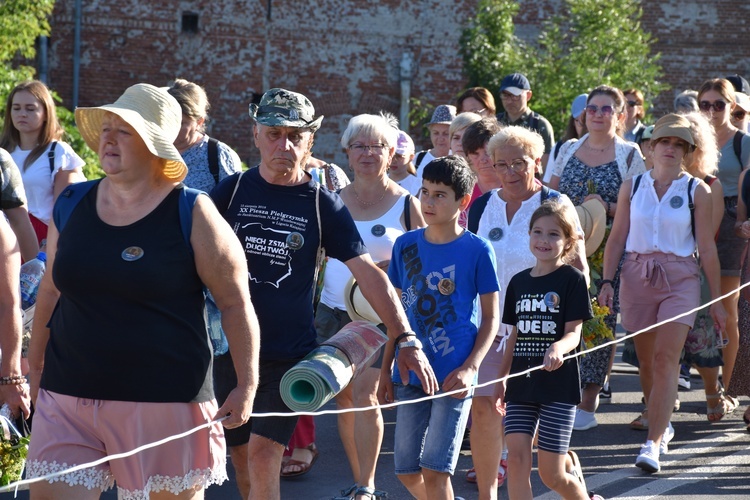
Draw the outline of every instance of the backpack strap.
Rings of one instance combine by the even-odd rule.
[[[59,195],[54,205],[53,212],[53,219],[58,232],[61,233],[71,215],[82,198],[96,185],[102,180],[100,179],[72,184],[66,187],[64,191]]]
[[[529,122],[529,129],[534,131],[538,131],[539,129],[540,115],[537,113],[532,111],[532,113]]]
[[[213,138],[209,138],[207,147],[209,171],[213,177],[215,184],[218,184],[219,180],[219,159],[218,140]]]
[[[428,152],[423,150],[417,154],[414,165],[416,169],[419,169],[420,165],[424,158],[427,153]]]
[[[692,189],[696,179],[692,175],[688,182],[687,192],[688,200],[688,206],[690,211],[691,225],[691,233],[695,241],[695,214],[694,216],[695,207],[692,193]]]
[[[561,193],[548,187],[543,185],[541,189],[541,193],[540,197],[541,199],[541,203],[543,203],[548,199],[560,199]]]
[[[52,174],[54,171],[55,149],[58,141],[54,141],[50,143],[50,147],[48,152],[48,156],[50,172]]]
[[[192,254],[192,246],[190,240],[192,228],[192,211],[199,195],[203,193],[202,191],[182,185],[179,201],[179,210],[180,224],[184,239]]]
[[[558,141],[555,146],[553,150],[553,160],[556,160],[557,157],[561,146],[563,142],[564,141]]]
[[[635,148],[631,148],[631,150],[627,157],[626,162],[626,163],[628,170],[631,168],[632,163],[636,150]]]
[[[632,201],[633,198],[639,187],[641,180],[643,174],[639,174],[639,175],[635,177],[632,188],[631,193],[630,200]]]
[[[741,130],[737,130],[733,138],[733,147],[734,153],[738,160],[742,169],[744,169],[744,166],[742,162],[742,141],[745,134]]]
[[[409,194],[405,197],[404,208],[404,222],[405,228],[407,232],[411,230],[411,217],[410,213],[411,203],[411,197],[413,197]]]
[[[488,192],[483,194],[473,202],[469,210],[467,225],[467,229],[472,233],[477,234],[479,222],[493,191]]]

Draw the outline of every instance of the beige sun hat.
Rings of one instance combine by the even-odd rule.
[[[102,121],[106,112],[114,113],[134,128],[152,154],[165,160],[164,175],[171,180],[182,181],[187,173],[187,167],[179,152],[173,144],[180,130],[182,118],[182,111],[178,102],[168,92],[166,88],[161,88],[145,83],[139,83],[128,88],[114,103],[98,107],[84,108],[76,108],[75,113],[76,123],[82,136],[89,147],[98,152]]]
[[[586,258],[595,253],[602,243],[605,235],[606,227],[606,213],[603,204],[595,199],[591,199],[575,207],[585,236],[585,244]]]
[[[344,296],[346,310],[352,321],[368,321],[377,324],[381,323],[379,316],[365,298],[353,276],[352,276],[347,283],[345,287]]]

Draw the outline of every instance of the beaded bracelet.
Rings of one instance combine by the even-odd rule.
[[[27,383],[26,376],[18,375],[20,376],[14,376],[0,377],[0,385],[21,385]]]

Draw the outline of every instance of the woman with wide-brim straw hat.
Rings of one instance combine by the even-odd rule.
[[[642,374],[641,379],[648,409],[649,426],[647,439],[634,465],[648,472],[660,471],[660,456],[668,451],[668,443],[675,434],[670,422],[677,390],[676,381],[680,357],[689,329],[693,326],[700,297],[699,266],[694,255],[697,248],[713,299],[720,297],[719,261],[716,249],[712,219],[713,203],[709,188],[700,180],[685,172],[684,164],[688,162],[695,144],[689,120],[679,115],[669,114],[656,123],[649,148],[654,162],[654,169],[622,184],[618,198],[618,209],[605,250],[603,279],[599,299],[601,305],[611,306],[614,298],[613,279],[624,252],[620,281],[620,293],[622,325],[628,331],[649,330],[635,337],[635,346]],[[710,307],[711,315],[719,329],[725,328],[727,313],[718,301]],[[651,326],[689,311],[694,311],[655,328]]]
[[[206,486],[226,480],[225,447],[221,424],[211,422],[226,415],[223,426],[233,428],[248,420],[257,383],[258,326],[247,288],[247,269],[241,246],[210,200],[180,185],[188,170],[173,143],[181,125],[180,105],[164,90],[144,83],[128,88],[112,105],[76,109],[77,124],[85,141],[99,156],[105,179],[70,186],[59,196],[48,238],[48,268],[39,290],[29,358],[31,390],[35,406],[34,432],[28,456],[28,476],[32,478],[122,452],[201,426],[206,427],[188,437],[103,465],[31,485],[32,497],[95,499],[116,480],[121,497],[196,498]],[[238,385],[221,408],[217,408],[211,381],[212,352],[203,318],[204,287],[210,290],[222,314],[222,323],[237,366]]]

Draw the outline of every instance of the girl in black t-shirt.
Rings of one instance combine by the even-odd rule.
[[[509,454],[508,483],[510,496],[531,497],[529,478],[532,466],[532,442],[535,431],[539,425],[538,459],[539,473],[544,483],[566,499],[583,499],[588,497],[578,457],[568,449],[577,405],[580,401],[580,382],[577,359],[564,359],[565,355],[580,347],[582,322],[593,317],[584,274],[566,263],[575,253],[577,235],[574,212],[563,204],[550,200],[542,204],[533,214],[530,223],[530,250],[536,258],[535,266],[515,275],[507,288],[502,323],[515,325],[499,371],[501,377],[541,367],[497,385],[496,393],[499,412],[505,407],[505,436]]]

